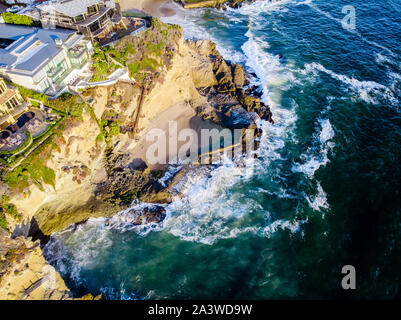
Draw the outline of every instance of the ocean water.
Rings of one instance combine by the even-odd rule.
[[[371,0],[337,1],[312,0],[311,1],[256,2],[238,9],[225,10],[205,9],[182,12],[163,20],[183,25],[185,38],[214,40],[225,58],[243,65],[258,76],[253,81],[263,89],[263,100],[271,107],[275,124],[260,123],[264,131],[257,159],[245,159],[235,162],[228,161],[215,169],[195,168],[180,187],[184,197],[166,206],[167,216],[161,225],[131,226],[127,212],[122,212],[107,226],[104,219],[91,219],[86,223],[54,235],[45,248],[46,257],[62,275],[75,294],[102,293],[106,299],[193,299],[197,298],[260,299],[400,298],[401,272],[401,33],[401,4],[400,0],[378,1]],[[356,268],[357,288],[351,292],[341,289],[341,267],[350,264]],[[342,28],[343,6],[352,4],[356,11],[356,30]]]

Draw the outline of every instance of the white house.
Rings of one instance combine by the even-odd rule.
[[[93,49],[91,42],[87,40],[83,36],[72,30],[58,29],[47,29],[22,26],[7,24],[0,24],[0,74],[15,83],[39,92],[55,97],[68,90],[68,85],[72,83],[85,72],[88,67]]]

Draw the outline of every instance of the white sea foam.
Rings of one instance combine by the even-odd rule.
[[[304,69],[300,73],[306,74],[312,72],[316,76],[318,72],[322,72],[327,74],[333,78],[349,86],[353,90],[359,94],[360,99],[368,103],[380,104],[380,102],[376,97],[378,96],[387,99],[390,103],[394,104],[398,104],[398,99],[395,97],[393,92],[387,87],[383,85],[373,81],[362,81],[354,78],[350,78],[345,75],[339,74],[333,71],[326,68],[322,65],[318,63],[312,62],[314,63],[305,64]]]
[[[50,264],[57,265],[57,269],[63,274],[68,272],[71,278],[77,283],[81,283],[80,273],[82,268],[92,269],[96,265],[97,257],[101,251],[111,246],[112,242],[107,232],[104,231],[104,218],[90,218],[84,225],[72,225],[64,231],[53,235],[51,241],[49,241],[43,249],[44,253]],[[66,265],[66,261],[72,260],[75,263]],[[75,248],[69,253],[67,253],[70,247]]]
[[[376,63],[383,64],[389,64],[393,65],[394,64],[393,60],[392,60],[387,56],[381,53],[377,53],[376,56],[376,60],[375,58]]]
[[[163,228],[163,222],[158,223],[156,222],[149,222],[144,219],[143,218],[141,224],[136,224],[139,215],[143,213],[146,208],[150,208],[155,205],[151,203],[139,203],[125,210],[121,211],[110,218],[104,219],[104,222],[108,229],[118,230],[122,232],[132,231],[142,236],[146,236],[149,232],[154,231],[161,231]]]
[[[311,147],[309,147],[305,153],[301,155],[301,163],[297,162],[293,163],[292,171],[302,173],[311,180],[314,180],[315,172],[321,168],[326,166],[329,161],[329,153],[332,152],[335,146],[334,140],[335,133],[329,119],[320,119],[318,122],[318,126],[316,131],[313,136],[313,141]],[[329,209],[329,205],[327,201],[327,195],[323,189],[319,181],[316,181],[317,187],[317,194],[313,195],[304,194],[304,196],[307,201],[309,206],[314,210],[319,211],[322,209]]]
[[[280,229],[283,230],[287,229],[288,230],[293,234],[298,232],[301,231],[301,225],[308,221],[306,220],[297,220],[299,221],[294,220],[292,221],[281,219],[282,220],[277,220],[272,223],[269,225],[261,229],[260,232],[265,236],[269,238],[272,234],[276,232]]]
[[[122,282],[121,281],[119,291],[115,288],[111,287],[104,287],[100,288],[100,292],[102,292],[105,297],[111,300],[141,300],[141,297],[133,293],[129,293],[126,291],[124,282]]]
[[[317,194],[314,196],[305,196],[308,203],[311,208],[317,211],[319,211],[322,209],[328,209],[329,205],[327,201],[327,195],[325,191],[323,189],[320,183],[321,182],[317,182]]]
[[[176,173],[182,169],[182,166],[170,166],[166,173],[159,179],[158,178],[158,182],[164,187],[168,187],[166,185],[166,182],[172,178]]]
[[[250,168],[246,166],[239,166],[232,162],[216,168],[208,173],[198,172],[198,175],[192,177],[181,190],[184,195],[184,197],[175,201],[165,208],[169,211],[169,215],[164,224],[164,229],[176,236],[188,241],[195,241],[208,244],[212,244],[218,239],[229,238],[238,233],[232,227],[233,222],[240,220],[246,216],[250,211],[261,209],[260,205],[255,201],[251,199],[243,199],[244,195],[239,194],[232,191],[233,186],[237,183],[249,179],[254,175],[254,171]]]
[[[329,152],[333,150],[335,144],[332,140],[335,134],[330,122],[329,119],[322,119],[318,121],[319,127],[318,131],[314,135],[314,140],[312,145],[301,157],[302,163],[295,162],[292,170],[295,172],[300,172],[304,174],[311,179],[313,178],[316,171],[323,166],[324,167],[329,161],[329,157],[328,159]]]
[[[241,47],[246,57],[246,66],[252,70],[258,77],[263,89],[263,93],[262,100],[271,107],[279,106],[281,102],[282,87],[294,79],[294,75],[286,68],[280,62],[279,56],[268,53],[269,44],[264,40],[253,35],[252,30],[252,19],[250,23],[250,28],[245,35],[248,37],[248,41]]]
[[[383,65],[386,71],[386,74],[389,79],[389,86],[393,92],[400,94],[401,90],[401,86],[400,84],[401,80],[401,76],[400,72],[401,68],[401,63],[397,62],[393,60],[389,57],[382,54],[378,53],[375,60],[377,64]]]
[[[244,5],[237,9],[230,8],[227,10],[233,12],[237,13],[251,17],[259,17],[261,13],[266,14],[272,14],[277,11],[284,12],[288,11],[287,5],[293,1],[287,0],[283,0],[279,1],[256,1],[250,4]]]

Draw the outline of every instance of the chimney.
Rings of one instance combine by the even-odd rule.
[[[55,44],[58,46],[62,46],[63,42],[60,38],[55,38]]]

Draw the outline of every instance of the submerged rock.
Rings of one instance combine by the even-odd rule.
[[[155,204],[141,204],[134,207],[121,212],[117,214],[110,218],[107,218],[105,222],[106,225],[112,228],[121,229],[127,230],[140,225],[157,224],[161,222],[165,219],[166,215],[166,211],[164,206]]]

